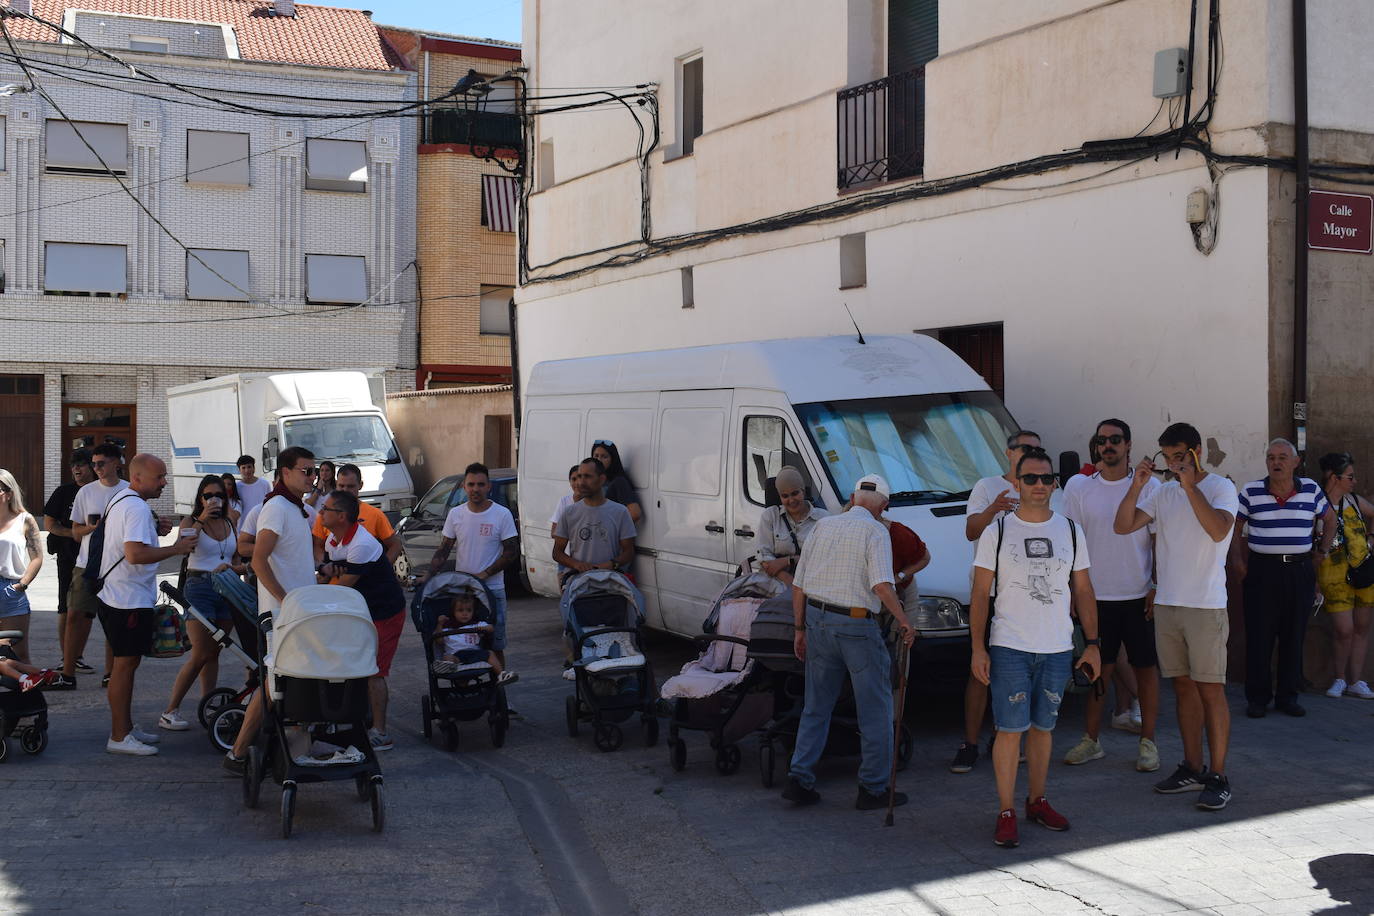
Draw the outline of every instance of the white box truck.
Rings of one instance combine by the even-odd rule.
[[[238,472],[234,461],[243,453],[256,457],[259,474],[270,479],[277,453],[291,445],[309,448],[319,460],[357,464],[363,475],[362,499],[384,511],[393,520],[415,504],[412,482],[401,458],[384,413],[384,384],[381,370],[238,373],[168,389],[168,400],[175,504],[179,512],[189,511],[199,479],[210,473]]]
[[[771,479],[783,465],[796,466],[808,480],[813,501],[834,513],[847,499],[856,480],[867,473],[882,473],[893,489],[889,516],[913,528],[932,550],[932,564],[918,576],[919,608],[907,609],[923,638],[916,642],[924,673],[961,686],[967,676],[970,569],[974,546],[965,539],[966,500],[977,479],[1004,473],[1006,437],[1017,427],[999,398],[963,360],[930,336],[815,338],[764,341],[541,362],[532,367],[525,395],[519,453],[519,503],[526,571],[533,590],[550,596],[558,593],[549,518],[567,488],[568,467],[590,453],[594,439],[615,441],[644,509],[633,572],[646,597],[649,626],[690,637],[698,634],[714,597],[756,549],[755,534]]]

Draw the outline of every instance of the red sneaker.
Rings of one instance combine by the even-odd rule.
[[[1053,831],[1063,831],[1069,829],[1070,824],[1067,819],[1052,808],[1044,795],[1033,801],[1027,798],[1025,812],[1027,820],[1041,825]]]
[[[19,681],[21,692],[28,692],[43,685],[43,678],[41,674],[37,675],[21,674]]]
[[[1012,848],[1019,845],[1019,834],[1017,820],[1014,809],[1009,808],[1000,812],[997,821],[994,838],[994,844],[1006,848]]]

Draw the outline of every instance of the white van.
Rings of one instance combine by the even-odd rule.
[[[867,473],[882,473],[894,490],[888,515],[915,530],[932,550],[932,564],[917,577],[922,602],[912,617],[930,651],[934,640],[962,650],[949,660],[960,683],[967,672],[967,614],[973,546],[964,537],[965,500],[978,478],[1004,473],[1005,438],[1017,428],[999,398],[960,358],[931,337],[901,337],[788,339],[544,362],[533,366],[525,395],[519,462],[521,535],[528,575],[533,590],[552,597],[558,593],[549,518],[568,486],[568,468],[589,453],[594,439],[615,441],[644,509],[633,572],[647,599],[649,626],[685,636],[698,635],[713,598],[755,551],[755,531],[765,504],[765,486],[782,465],[794,465],[809,478],[813,501],[834,512],[846,501],[855,481]]]

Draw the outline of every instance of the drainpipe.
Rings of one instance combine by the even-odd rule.
[[[1306,452],[1308,381],[1307,377],[1309,252],[1308,239],[1310,182],[1307,68],[1306,0],[1292,0],[1293,71],[1294,77],[1294,128],[1297,177],[1294,250],[1293,353],[1292,376],[1294,442],[1300,454]]]

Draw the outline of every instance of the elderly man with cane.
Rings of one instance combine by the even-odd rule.
[[[861,736],[860,784],[855,808],[873,810],[906,803],[908,797],[893,788],[889,768],[894,749],[893,708],[889,656],[876,617],[885,608],[898,624],[903,652],[915,638],[893,586],[892,555],[889,534],[878,519],[888,503],[889,486],[881,476],[867,475],[856,483],[850,511],[818,520],[803,546],[795,575],[793,595],[796,657],[805,662],[806,683],[804,705],[783,798],[798,805],[814,804],[821,799],[815,788],[815,767],[825,746],[832,712],[847,675],[852,682]]]

